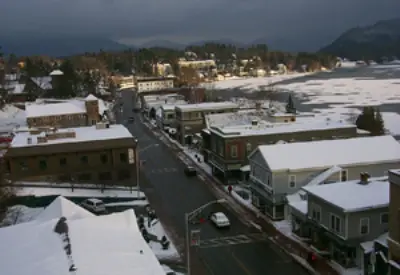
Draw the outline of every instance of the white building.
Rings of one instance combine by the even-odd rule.
[[[151,91],[155,91],[163,89],[173,88],[174,86],[174,78],[156,77],[137,77],[136,80],[136,86],[138,93],[148,92]]]

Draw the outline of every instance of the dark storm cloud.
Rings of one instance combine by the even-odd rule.
[[[241,41],[262,37],[270,39],[282,39],[288,37],[313,37],[320,36],[333,38],[348,28],[360,25],[369,24],[381,19],[388,19],[397,16],[400,9],[400,1],[395,0],[228,0],[69,0],[0,0],[0,33],[25,32],[48,34],[72,34],[90,36],[103,36],[115,38],[131,38],[139,40],[164,38],[185,41],[195,39],[205,39],[228,38]]]

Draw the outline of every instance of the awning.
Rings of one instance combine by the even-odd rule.
[[[239,169],[243,172],[250,172],[250,165],[246,165],[244,166],[243,166]]]

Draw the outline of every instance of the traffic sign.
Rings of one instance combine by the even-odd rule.
[[[200,244],[200,230],[198,229],[194,230],[191,230],[190,234],[191,236],[191,246],[199,246]]]

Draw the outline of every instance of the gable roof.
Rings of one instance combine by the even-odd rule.
[[[389,189],[390,185],[386,176],[386,179],[377,180],[371,179],[368,184],[360,184],[358,180],[349,181],[313,186],[306,186],[301,189],[323,200],[340,208],[345,212],[353,212],[376,208],[387,207],[389,204],[389,198],[390,194]]]
[[[75,220],[67,219],[73,261],[78,270],[76,274],[95,275],[103,274],[124,275],[130,274],[153,275],[165,275],[164,271],[154,254],[143,238],[138,228],[134,211],[131,209],[126,211],[102,216],[97,216]],[[7,275],[24,275],[29,274],[52,275],[70,275],[68,259],[64,250],[64,244],[61,237],[53,231],[58,219],[54,219],[42,222],[35,221],[7,227],[0,228],[0,265]]]
[[[350,165],[364,165],[389,162],[400,162],[400,143],[395,140],[392,136],[379,136],[375,137],[366,137],[346,139],[300,142],[281,144],[265,145],[259,146],[257,150],[260,151],[263,157],[272,171],[291,171],[319,169],[329,168],[336,165],[340,166],[344,168]],[[248,157],[251,158],[254,152]]]
[[[95,217],[95,215],[67,199],[61,196],[59,196],[49,205],[36,217],[35,221],[46,221],[62,217],[66,217],[68,220],[72,220],[86,218]]]

